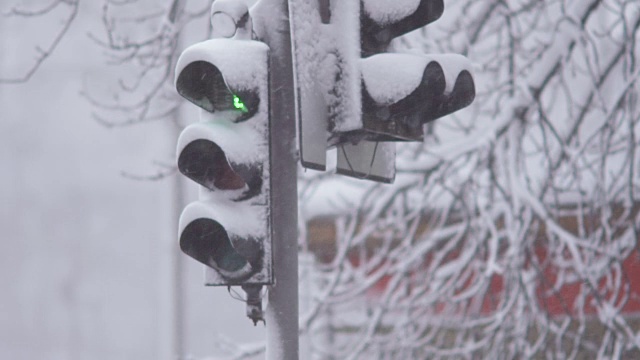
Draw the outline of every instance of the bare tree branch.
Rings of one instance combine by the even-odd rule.
[[[69,8],[67,16],[62,21],[62,27],[56,33],[53,38],[45,48],[36,45],[36,57],[33,64],[25,73],[17,77],[7,78],[0,78],[0,83],[14,84],[27,82],[37,71],[40,67],[53,53],[68,31],[76,17],[78,12],[79,0],[57,0],[42,8],[33,10],[29,9],[24,9],[15,7],[10,10],[8,16],[34,17],[43,16],[51,12],[59,6],[63,5]]]

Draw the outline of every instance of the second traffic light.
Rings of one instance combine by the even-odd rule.
[[[201,186],[200,199],[186,207],[181,216],[179,226],[180,247],[185,253],[208,267],[206,285],[261,285],[273,283],[270,223],[270,182],[268,70],[268,48],[263,42],[237,39],[212,39],[191,46],[182,53],[176,65],[176,87],[179,94],[201,109],[200,121],[187,127],[179,136],[177,148],[178,168],[180,172]]]
[[[300,135],[301,160],[304,167],[324,170],[326,147],[337,147],[337,172],[349,176],[391,183],[395,175],[395,141],[422,141],[424,124],[468,106],[476,96],[470,61],[460,55],[428,55],[413,53],[387,53],[392,39],[424,26],[438,19],[444,11],[443,0],[386,1],[376,0],[344,0],[294,1],[290,1],[294,46],[297,101]]]

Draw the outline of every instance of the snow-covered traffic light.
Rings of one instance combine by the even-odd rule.
[[[385,53],[392,39],[424,26],[436,20],[442,15],[444,8],[443,0],[421,0],[412,2],[413,8],[405,5],[401,7],[398,2],[390,1],[383,5],[377,0],[362,0],[360,33],[362,59],[360,60],[362,105],[362,129],[368,133],[367,137],[380,140],[396,140],[423,141],[423,124],[468,106],[475,98],[475,89],[469,62],[464,56],[452,54],[436,55]]]
[[[389,182],[393,180],[394,172],[395,145],[392,141],[422,141],[424,124],[469,105],[475,97],[475,89],[469,61],[461,55],[428,55],[412,53],[387,53],[392,39],[436,21],[444,11],[443,0],[388,1],[374,0],[344,0],[340,1],[291,1],[297,96],[301,135],[301,155],[303,166],[323,170],[326,147],[337,146],[337,171],[345,175]]]
[[[216,38],[193,45],[182,53],[176,65],[176,87],[179,94],[201,109],[200,121],[187,127],[180,135],[177,146],[177,163],[180,172],[201,186],[199,200],[187,206],[180,217],[179,228],[180,247],[185,253],[208,267],[205,280],[207,285],[261,285],[273,283],[271,248],[270,211],[270,179],[268,65],[269,48],[264,43],[237,36],[237,22],[233,17],[239,13],[234,11],[213,18],[228,16],[231,20],[232,28],[213,27],[217,31],[235,38]]]

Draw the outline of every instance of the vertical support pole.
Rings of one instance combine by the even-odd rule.
[[[296,133],[291,40],[289,20],[288,0],[260,0],[252,10],[252,17],[261,23],[261,39],[268,44],[271,50],[269,80],[270,84],[271,138],[271,204],[273,253],[275,284],[268,289],[268,303],[265,315],[267,330],[267,341],[266,360],[295,360],[299,359],[298,324],[298,292],[297,201]]]

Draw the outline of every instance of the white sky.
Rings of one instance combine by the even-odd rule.
[[[88,16],[84,23],[76,22],[59,48],[26,85],[0,85],[0,162],[4,168],[0,173],[0,228],[4,233],[0,245],[0,284],[3,293],[0,308],[0,358],[5,359],[171,359],[172,311],[171,264],[179,248],[176,232],[178,217],[172,209],[171,181],[143,182],[123,178],[121,171],[138,175],[156,174],[155,162],[173,162],[177,134],[167,123],[155,123],[108,130],[90,117],[92,107],[79,95],[83,77],[90,76],[95,80],[105,77],[102,52],[85,37],[92,24],[90,4],[83,3],[80,16]],[[255,327],[245,317],[243,304],[231,299],[224,288],[205,288],[202,266],[182,255],[186,265],[185,282],[187,318],[184,333],[187,339],[185,346],[192,354],[200,356],[215,354],[214,341],[219,336],[242,341],[256,341],[264,337],[264,326]],[[33,55],[25,42],[31,36],[52,31],[41,24],[34,28],[2,19],[0,23],[0,76],[18,73]],[[188,186],[188,199],[197,198],[196,187]]]

